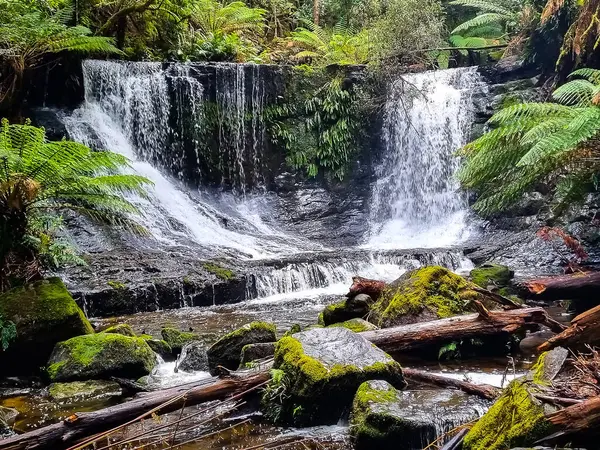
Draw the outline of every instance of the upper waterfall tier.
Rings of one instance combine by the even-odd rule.
[[[474,119],[473,93],[484,85],[476,68],[463,68],[400,76],[391,86],[385,108],[383,139],[385,148],[382,161],[376,169],[376,181],[372,189],[371,227],[368,245],[375,247],[406,248],[419,247],[438,247],[454,244],[466,238],[470,230],[467,221],[467,194],[459,189],[455,176],[461,162],[455,152],[467,142]]]

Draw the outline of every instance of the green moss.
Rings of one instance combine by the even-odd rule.
[[[324,321],[324,312],[320,312],[318,316],[317,325],[321,326],[325,326]]]
[[[547,356],[549,352],[543,352],[538,358],[536,364],[532,367],[530,371],[531,377],[534,383],[541,386],[548,385],[550,384],[546,376],[546,368],[545,361]]]
[[[111,280],[106,283],[110,286],[110,287],[116,290],[124,290],[128,287],[124,283],[112,280]]]
[[[483,288],[487,288],[489,284],[494,284],[499,287],[506,287],[510,282],[514,274],[508,267],[496,264],[486,264],[482,266],[474,269],[470,273],[471,280],[477,285]]]
[[[110,327],[102,331],[105,333],[114,334],[120,334],[126,336],[132,337],[136,337],[136,334],[132,328],[129,324],[119,324]]]
[[[156,353],[162,356],[168,356],[172,354],[173,350],[169,344],[165,340],[157,339],[149,335],[144,334],[139,336],[140,338],[145,340],[149,347]]]
[[[170,327],[166,327],[161,329],[161,335],[164,341],[172,348],[173,352],[180,352],[183,347],[186,343],[199,340],[198,335],[192,332],[183,332],[175,328]]]
[[[130,372],[143,374],[151,371],[155,363],[155,355],[144,339],[124,336],[120,334],[98,333],[100,334],[79,336],[57,344],[47,369],[47,373],[51,380],[64,381],[74,379],[84,379],[115,372],[121,372],[123,376]]]
[[[333,324],[328,327],[343,327],[357,333],[374,330],[378,328],[378,327],[364,320],[359,318],[355,318],[344,322]]]
[[[381,442],[385,439],[386,433],[376,426],[373,426],[372,422],[378,422],[372,417],[368,418],[369,414],[370,405],[374,403],[393,403],[398,401],[397,390],[390,385],[388,389],[374,389],[368,381],[361,384],[355,395],[352,408],[351,421],[352,428],[351,432],[353,436],[358,436],[361,441],[368,440],[372,443]]]
[[[276,334],[276,326],[272,323],[265,322],[259,321],[255,321],[247,324],[240,328],[229,333],[221,338],[219,341],[224,340],[228,340],[232,338],[241,336],[248,333],[250,331],[266,331],[270,333]]]
[[[468,310],[469,301],[478,297],[476,293],[470,289],[470,284],[463,278],[440,266],[431,266],[415,270],[405,275],[398,284],[391,286],[373,306],[371,311],[379,325],[387,326],[403,316],[418,316],[426,310],[440,318],[445,318],[464,313]]]
[[[551,428],[545,417],[543,405],[532,397],[526,386],[526,380],[515,380],[507,388],[486,414],[473,426],[464,439],[464,450],[502,450],[515,447],[532,445],[536,441],[546,435]]]
[[[231,270],[218,265],[214,263],[204,263],[203,266],[206,270],[219,278],[223,280],[230,280],[235,277],[235,273]]]

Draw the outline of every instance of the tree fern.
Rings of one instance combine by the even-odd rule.
[[[132,232],[146,232],[134,218],[140,212],[124,195],[131,193],[143,196],[149,181],[142,176],[122,174],[121,170],[128,165],[127,159],[120,155],[109,152],[94,152],[84,145],[71,141],[46,142],[44,130],[30,125],[10,125],[4,119],[0,131],[0,287],[5,287],[9,273],[7,260],[27,259],[27,255],[35,255],[38,250],[29,246],[26,237],[38,236],[40,232],[32,227],[40,214],[54,213],[66,210],[74,211],[98,222],[121,226]]]
[[[577,186],[581,187],[582,179],[587,182],[600,167],[597,156],[600,151],[600,107],[593,101],[599,90],[600,72],[586,69],[572,73],[572,80],[556,90],[552,97],[555,102],[541,103],[524,103],[505,108],[494,115],[489,122],[491,129],[480,138],[466,145],[462,152],[467,159],[458,176],[463,186],[477,190],[479,197],[473,208],[483,214],[491,214],[508,207],[517,200],[536,183],[542,181],[556,184],[557,201],[572,197],[568,192],[575,192]]]
[[[492,12],[500,14],[506,16],[510,16],[513,12],[503,6],[493,2],[481,0],[454,0],[449,4],[471,7],[484,12]]]

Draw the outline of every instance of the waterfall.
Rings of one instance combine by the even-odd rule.
[[[371,227],[368,246],[390,248],[440,247],[451,245],[465,238],[468,234],[466,193],[460,191],[455,175],[460,163],[455,153],[467,140],[474,117],[472,97],[474,89],[483,85],[476,68],[463,68],[406,75],[402,76],[391,85],[385,108],[383,136],[385,147],[383,158],[376,170],[377,179],[372,190]]]

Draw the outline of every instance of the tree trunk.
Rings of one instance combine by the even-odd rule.
[[[581,347],[587,344],[595,344],[600,342],[600,305],[574,318],[571,323],[570,327],[550,339],[538,347],[538,351],[547,351],[558,346],[569,347]]]
[[[563,329],[559,324],[551,320],[543,308],[526,308],[507,311],[487,311],[480,303],[476,302],[481,313],[458,316],[428,322],[406,325],[391,328],[359,333],[364,337],[386,352],[401,352],[410,351],[434,344],[440,344],[449,341],[490,336],[509,335],[518,331],[524,331],[533,327],[538,324],[543,324],[560,333]]]
[[[318,0],[313,0],[313,21],[315,26],[319,26],[320,18],[320,1]]]
[[[529,296],[533,299],[550,301],[557,300],[568,300],[586,299],[591,297],[595,298],[600,287],[600,272],[581,272],[569,275],[551,277],[536,279],[523,283],[524,288],[528,291]]]
[[[70,444],[89,436],[106,431],[110,429],[134,420],[145,413],[159,407],[157,414],[163,414],[181,409],[182,405],[189,406],[209,401],[224,399],[229,396],[243,393],[248,390],[268,381],[270,377],[269,369],[265,369],[258,372],[253,372],[222,379],[213,378],[193,385],[182,386],[160,391],[145,393],[138,398],[128,402],[93,412],[77,413],[68,420],[0,441],[0,450],[53,449],[66,449]],[[162,405],[179,396],[182,398],[160,407]]]
[[[591,448],[596,448],[597,440],[597,435],[600,430],[600,396],[596,396],[579,403],[557,411],[546,416],[549,422],[559,430],[553,434],[542,439],[534,444],[543,443],[561,442],[565,441],[572,442],[587,441]],[[570,436],[574,434],[575,432],[577,436]],[[591,440],[595,442],[589,442]]]
[[[457,389],[469,394],[476,395],[488,400],[492,400],[498,397],[502,389],[500,389],[490,385],[477,385],[463,381],[457,380],[451,378],[413,369],[403,368],[403,375],[407,380],[434,385],[439,387]]]

